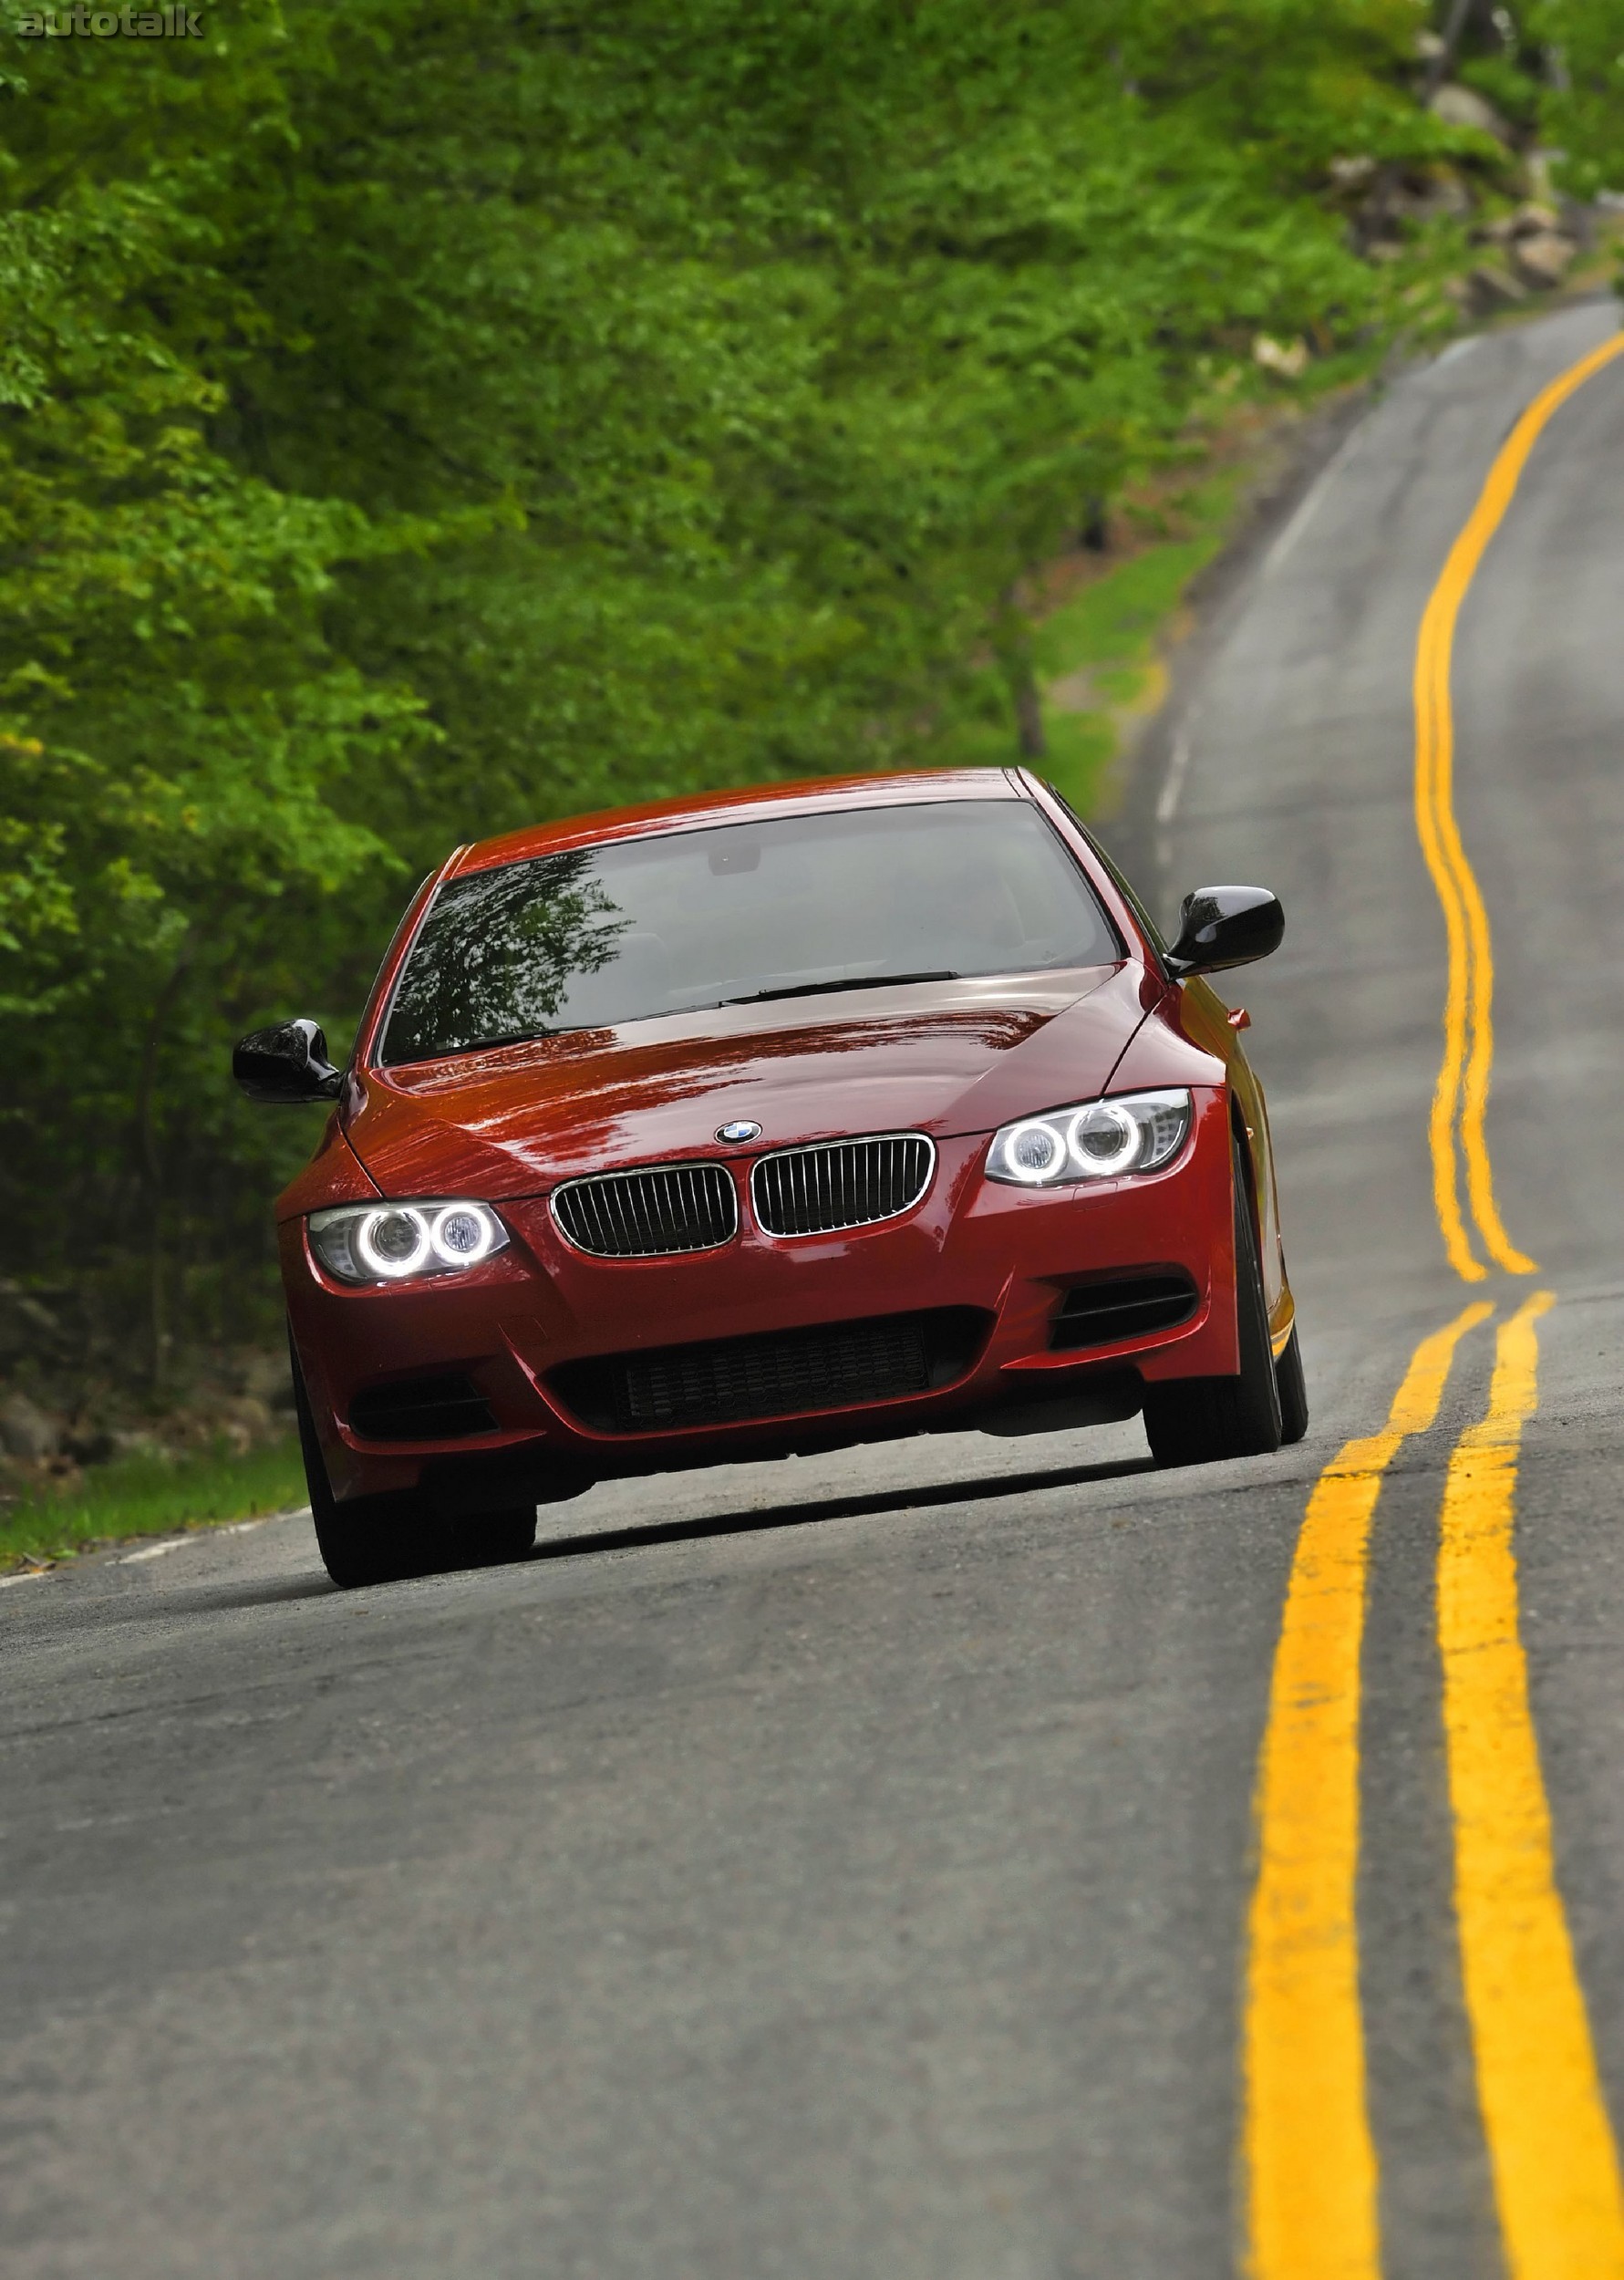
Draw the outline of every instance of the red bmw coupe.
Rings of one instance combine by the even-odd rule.
[[[314,1158],[277,1205],[304,1451],[322,1557],[341,1585],[519,1557],[533,1541],[536,1508],[607,1478],[941,1430],[1037,1433],[1142,1415],[1155,1458],[1171,1465],[1267,1453],[1307,1429],[1306,1391],[1281,1247],[1266,1108],[1229,1012],[1199,976],[1275,949],[1284,916],[1266,891],[1222,886],[1190,896],[1170,947],[1095,841],[1049,787],[1020,770],[843,779],[680,801],[570,821],[459,848],[419,892],[382,966],[347,1070],[329,1065],[320,1028],[299,1020],[243,1040],[233,1073],[254,1100],[336,1104]]]

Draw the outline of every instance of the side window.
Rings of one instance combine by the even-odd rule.
[[[1053,784],[1045,782],[1045,787],[1102,865],[1133,913],[1153,950],[1159,965],[1168,947],[1164,935],[1139,896],[1091,830],[1085,824]]]

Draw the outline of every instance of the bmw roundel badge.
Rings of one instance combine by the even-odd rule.
[[[747,1120],[736,1120],[723,1124],[716,1132],[716,1140],[727,1144],[740,1144],[759,1138],[762,1129],[759,1123]]]

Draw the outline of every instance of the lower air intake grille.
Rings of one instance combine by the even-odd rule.
[[[768,1234],[778,1237],[829,1232],[872,1224],[903,1213],[921,1199],[930,1183],[935,1159],[934,1145],[923,1135],[904,1134],[874,1136],[778,1152],[761,1158],[754,1167],[750,1187],[757,1221]]]
[[[1097,1282],[1074,1288],[1068,1294],[1052,1325],[1050,1344],[1055,1350],[1079,1349],[1151,1333],[1175,1326],[1191,1317],[1197,1308],[1197,1294],[1192,1282],[1184,1275],[1167,1274]]]
[[[467,1375],[450,1374],[418,1378],[365,1390],[355,1397],[349,1411],[350,1428],[359,1436],[377,1441],[438,1441],[491,1433],[497,1429],[497,1420]]]
[[[950,1384],[967,1370],[983,1341],[989,1318],[972,1309],[953,1309],[621,1355],[567,1364],[552,1380],[566,1405],[599,1432],[636,1433],[793,1415],[923,1394]]]
[[[568,1240],[582,1251],[602,1258],[663,1257],[719,1247],[732,1238],[738,1225],[738,1195],[730,1174],[718,1164],[664,1166],[578,1180],[559,1188],[551,1199],[553,1216]]]

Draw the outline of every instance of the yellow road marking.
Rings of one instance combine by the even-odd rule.
[[[1298,1541],[1276,1658],[1257,1789],[1259,1868],[1249,1918],[1243,2061],[1248,2268],[1259,2280],[1376,2280],[1380,2268],[1375,2160],[1367,2115],[1355,1908],[1359,1833],[1360,1672],[1370,1528],[1384,1473],[1404,1438],[1433,1425],[1458,1342],[1494,1310],[1480,1300],[1418,1345],[1381,1433],[1347,1443],[1316,1484]]]
[[[1517,1574],[1512,1533],[1521,1430],[1536,1407],[1537,1321],[1554,1301],[1540,1291],[1500,1329],[1487,1415],[1463,1435],[1450,1464],[1443,1500],[1438,1574],[1438,1624],[1443,1658],[1450,1794],[1455,1826],[1455,1892],[1466,2003],[1475,2057],[1478,2092],[1511,2280],[1606,2280],[1624,2274],[1624,2191],[1554,1865],[1550,1811],[1543,1782],[1519,1630]]]
[[[1535,1263],[1510,1241],[1497,1211],[1484,1126],[1493,1064],[1493,959],[1486,909],[1460,837],[1453,803],[1453,729],[1450,679],[1455,626],[1471,581],[1503,518],[1536,442],[1552,416],[1591,376],[1624,351],[1624,332],[1588,354],[1543,390],[1524,411],[1492,465],[1476,504],[1453,546],[1422,617],[1414,668],[1415,750],[1414,802],[1418,837],[1444,915],[1448,948],[1443,1051],[1429,1124],[1436,1211],[1450,1261],[1465,1280],[1482,1280],[1487,1270],[1472,1249],[1460,1202],[1455,1142],[1457,1121],[1471,1214],[1491,1260],[1515,1273],[1535,1272]]]

